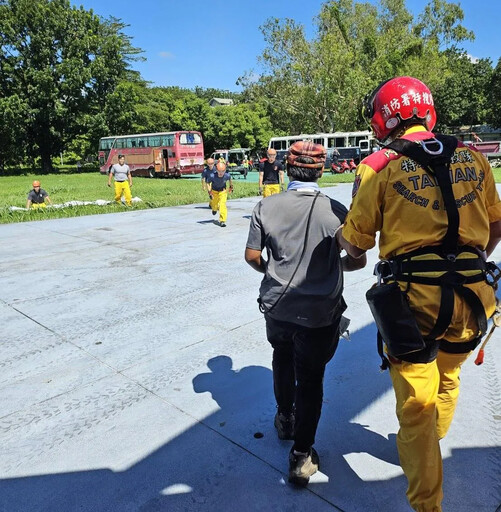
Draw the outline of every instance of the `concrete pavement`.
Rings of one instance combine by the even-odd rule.
[[[405,496],[406,482],[398,464],[394,397],[388,373],[380,373],[375,344],[375,328],[364,298],[378,253],[371,250],[367,269],[345,275],[347,314],[351,319],[351,342],[342,341],[326,373],[324,405],[315,447],[321,456],[321,469],[306,490],[296,490],[285,483],[290,442],[278,441],[273,427],[274,403],[271,374],[271,351],[265,339],[264,322],[256,303],[260,277],[243,260],[249,217],[259,197],[229,201],[228,228],[218,228],[205,204],[6,225],[0,226],[1,256],[0,319],[2,324],[0,366],[0,510],[5,512],[48,511],[170,511],[283,511],[408,512]],[[472,358],[465,364],[458,410],[448,437],[443,440],[445,512],[494,512],[501,503],[501,397],[501,334],[496,332],[487,347],[485,365],[476,368]],[[322,190],[349,206],[351,185],[341,185]],[[501,261],[501,248],[492,258]]]

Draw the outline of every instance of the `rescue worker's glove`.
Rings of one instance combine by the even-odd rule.
[[[284,186],[285,185],[281,184],[280,189],[281,192],[285,191],[284,190]]]
[[[232,184],[229,188],[229,193],[232,193],[234,189]]]
[[[263,193],[263,187],[259,187],[259,195],[262,195]]]
[[[212,193],[209,193],[209,197],[212,201],[213,197]]]
[[[106,186],[111,187],[111,184],[109,183],[106,184],[108,185]]]

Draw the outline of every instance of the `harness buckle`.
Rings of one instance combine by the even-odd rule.
[[[437,155],[441,155],[443,151],[443,143],[439,140],[435,138],[434,138],[430,140],[419,141],[424,151],[429,154],[432,155],[436,156]],[[436,145],[438,146],[438,150],[433,150],[428,147],[428,146],[432,146],[430,145]]]
[[[381,285],[383,280],[393,278],[393,274],[390,261],[388,260],[380,260],[375,265],[373,274],[377,277],[377,286]]]
[[[501,278],[501,270],[495,263],[491,261],[486,263],[486,279],[488,284],[497,290],[498,282]]]

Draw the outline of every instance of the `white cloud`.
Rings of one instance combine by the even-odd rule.
[[[467,54],[467,56],[471,62],[475,64],[478,63],[479,60],[480,59],[469,54]]]
[[[158,54],[161,58],[170,59],[174,59],[175,55],[168,51],[162,51]]]

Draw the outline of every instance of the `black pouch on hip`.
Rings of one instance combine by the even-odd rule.
[[[378,329],[387,347],[389,354],[397,358],[406,354],[419,351],[425,348],[425,343],[414,316],[410,308],[406,296],[400,289],[396,281],[389,284],[384,283],[379,285],[375,285],[366,292],[366,298]]]

